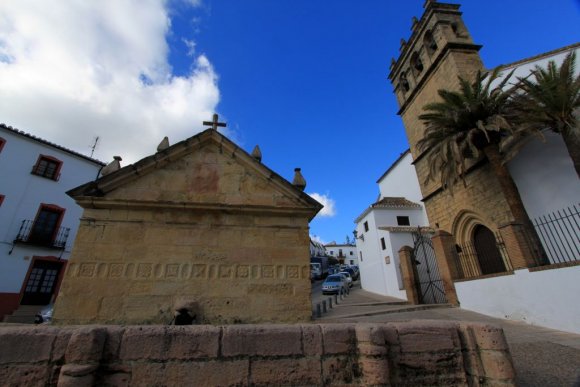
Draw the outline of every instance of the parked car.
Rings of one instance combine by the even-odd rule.
[[[346,277],[342,275],[338,274],[334,274],[327,277],[322,284],[322,294],[339,294],[341,291],[345,293],[349,293],[349,286]]]
[[[347,279],[348,286],[351,287],[353,286],[353,281],[352,277],[349,272],[343,271],[342,271],[337,274],[342,275]]]
[[[311,279],[321,279],[323,275],[322,270],[321,264],[319,263],[310,263],[311,275]]]
[[[359,272],[352,268],[348,267],[343,270],[343,271],[348,272],[351,276],[353,280],[354,281],[358,280],[359,276]]]

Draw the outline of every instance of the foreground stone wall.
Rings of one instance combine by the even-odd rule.
[[[514,385],[514,371],[503,331],[493,326],[473,323],[423,321],[381,324],[232,325],[228,326],[135,326],[33,327],[0,327],[0,378],[3,386],[88,386],[97,385],[130,386],[253,385],[257,386],[278,385]]]

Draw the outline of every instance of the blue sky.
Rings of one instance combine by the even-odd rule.
[[[311,224],[311,233],[326,241],[343,241],[354,229],[353,219],[378,197],[376,181],[407,146],[404,131],[392,90],[387,78],[391,57],[397,57],[401,38],[409,38],[412,16],[421,17],[423,0],[314,1],[310,0],[189,0],[130,2],[111,1],[78,3],[64,1],[50,5],[50,13],[35,1],[9,0],[0,5],[0,19],[9,22],[0,27],[0,81],[6,86],[0,92],[0,121],[88,154],[94,136],[101,137],[95,156],[106,161],[119,152],[128,163],[151,153],[165,134],[175,143],[202,130],[201,120],[210,118],[215,109],[228,124],[227,135],[249,152],[258,143],[262,149],[263,163],[291,181],[294,167],[300,167],[307,182],[306,192],[322,195],[334,203],[332,214],[317,217]],[[486,67],[494,67],[580,41],[580,4],[572,0],[504,0],[462,1],[465,22],[476,43],[484,45],[480,52]]]

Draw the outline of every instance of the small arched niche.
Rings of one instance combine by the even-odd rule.
[[[405,72],[402,72],[400,75],[399,79],[399,83],[402,89],[405,93],[409,91],[410,89],[410,85],[409,83]]]
[[[415,76],[419,76],[423,71],[424,70],[424,66],[422,61],[418,52],[414,52],[411,57],[410,60],[411,67]]]
[[[423,43],[429,55],[433,55],[437,49],[438,47],[435,41],[433,34],[430,30],[429,30],[425,32],[423,39]]]

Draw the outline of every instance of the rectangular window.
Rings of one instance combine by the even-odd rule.
[[[397,216],[397,224],[400,226],[408,226],[410,225],[410,221],[408,216]]]
[[[369,231],[368,222],[364,222],[364,228],[365,232],[368,232]]]
[[[54,241],[64,213],[64,209],[53,205],[49,205],[41,204],[41,205],[36,218],[33,224],[27,242],[50,245]]]
[[[386,249],[386,245],[385,240],[384,238],[381,238],[381,244],[382,250],[385,250]]]
[[[36,163],[33,167],[31,173],[35,175],[43,177],[57,181],[60,175],[60,170],[62,166],[62,162],[55,158],[50,156],[40,155]]]
[[[354,252],[350,251],[350,255],[353,255],[353,253]]]
[[[343,252],[342,249],[339,249],[339,256],[343,257],[341,256],[343,256]]]

